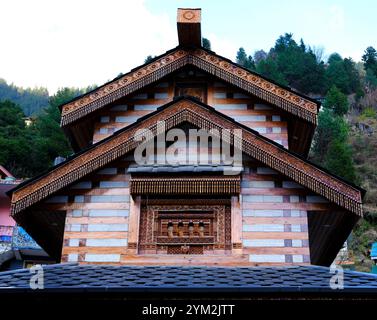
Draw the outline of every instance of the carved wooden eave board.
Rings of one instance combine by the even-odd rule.
[[[11,214],[16,217],[18,213],[100,168],[132,151],[140,142],[135,139],[135,134],[138,129],[147,128],[155,134],[157,130],[157,122],[164,119],[167,130],[186,122],[207,130],[216,129],[221,133],[223,129],[242,129],[242,150],[246,154],[295,181],[343,208],[357,215],[362,216],[362,202],[363,190],[344,181],[290,152],[279,145],[262,136],[255,131],[243,126],[232,119],[220,113],[213,108],[190,98],[180,98],[161,107],[156,111],[140,119],[135,123],[119,131],[108,138],[77,154],[72,158],[53,168],[47,173],[26,182],[11,190],[12,198]],[[234,143],[235,136],[231,135],[230,142]]]
[[[215,54],[214,52],[202,48],[192,49],[186,49],[181,47],[177,47],[149,63],[139,67],[124,75],[86,94],[85,94],[62,106],[61,121],[62,127],[66,127],[86,116],[119,99],[137,91],[188,65],[194,66],[226,82],[243,90],[248,93],[274,105],[314,125],[317,123],[317,115],[319,104],[313,100],[297,93],[288,88],[283,87],[259,75],[248,70],[225,58]]]
[[[188,195],[227,195],[235,195],[240,193],[240,176],[233,177],[231,176],[218,176],[214,177],[209,176],[207,177],[202,175],[199,177],[160,177],[132,177],[130,180],[130,194],[136,194],[151,195],[155,194]]]

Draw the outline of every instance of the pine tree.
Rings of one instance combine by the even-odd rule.
[[[339,89],[345,94],[349,94],[358,92],[361,88],[360,76],[356,68],[356,64],[351,58],[347,58],[343,59],[339,54],[333,53],[328,60],[328,66],[325,73],[326,79],[326,85],[328,89],[335,85]]]
[[[245,49],[241,47],[238,51],[236,57],[236,63],[250,70],[255,70],[255,64],[253,59],[252,56],[248,55],[250,56],[247,55]]]
[[[324,167],[334,174],[335,174],[351,182],[355,182],[356,176],[354,165],[352,159],[352,149],[348,144],[343,141],[335,139],[329,144],[325,157],[324,162]]]
[[[340,116],[342,116],[346,114],[348,110],[349,106],[347,98],[348,97],[344,94],[334,85],[331,88],[326,95],[323,107],[329,109],[333,111],[335,115]]]
[[[364,62],[364,66],[365,70],[366,70],[370,69],[376,77],[377,75],[377,52],[374,48],[370,46],[365,51],[363,56],[362,57],[362,61]]]
[[[203,48],[208,49],[206,50],[211,50],[211,44],[210,40],[209,40],[206,38],[202,38],[202,44]]]

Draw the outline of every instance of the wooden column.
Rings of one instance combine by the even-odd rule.
[[[137,253],[138,242],[139,234],[140,209],[141,198],[140,196],[131,196],[130,199],[129,225],[128,234],[128,248],[130,253],[138,254]]]
[[[232,196],[231,199],[231,221],[232,235],[231,233],[232,241],[232,252],[235,253],[241,254],[242,252],[242,213],[241,206],[239,198],[239,196]]]
[[[207,93],[207,103],[208,105],[213,106],[213,91],[214,93],[213,86],[213,81],[209,81],[211,82],[208,82]]]

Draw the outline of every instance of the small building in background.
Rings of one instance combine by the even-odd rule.
[[[344,243],[342,247],[339,251],[334,261],[335,264],[347,269],[354,270],[355,264],[352,254],[349,249],[349,239],[347,239]]]
[[[22,227],[18,226],[10,214],[10,208],[11,204],[10,199],[5,193],[23,181],[17,179],[6,169],[0,165],[0,270],[5,270],[22,268],[30,266],[37,263],[49,263],[51,259],[46,253],[25,231]]]
[[[2,166],[0,164],[0,254],[7,251],[11,248],[11,241],[12,237],[13,229],[16,223],[10,216],[10,200],[6,193],[7,191],[11,189],[16,185],[17,185],[16,180],[10,172]]]
[[[31,117],[24,117],[23,120],[24,118],[24,122],[26,126],[30,126],[34,123],[35,119]]]

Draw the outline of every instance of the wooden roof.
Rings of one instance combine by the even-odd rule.
[[[280,145],[262,136],[257,132],[238,123],[207,105],[201,103],[191,98],[182,97],[161,107],[156,111],[140,119],[135,123],[120,130],[111,136],[80,152],[43,174],[25,182],[8,192],[11,197],[11,213],[15,220],[52,256],[59,260],[61,252],[65,216],[64,212],[42,210],[38,208],[37,203],[93,172],[109,164],[133,150],[141,142],[134,139],[136,131],[141,128],[148,128],[155,134],[157,130],[157,121],[165,120],[166,130],[176,127],[188,122],[197,127],[209,130],[216,129],[221,133],[223,129],[242,129],[242,148],[245,153],[260,162],[330,200],[334,205],[334,211],[316,212],[309,216],[309,230],[311,241],[311,249],[315,246],[315,252],[311,258],[313,264],[329,265],[332,261],[362,213],[362,198],[365,191],[331,174],[284,148]],[[332,225],[332,228],[323,228],[321,224]],[[234,143],[234,136],[231,136],[231,143]],[[144,192],[149,190],[135,190]]]
[[[214,76],[286,111],[304,120],[316,125],[319,102],[293,91],[289,88],[280,85],[238,65],[230,60],[220,56],[211,51],[201,48],[192,49],[177,47],[152,61],[135,69],[130,72],[107,83],[86,94],[83,95],[61,106],[61,123],[62,127],[66,127],[88,115],[121,98],[137,91],[146,86],[156,82],[168,75],[188,65],[194,66]]]
[[[156,131],[158,121],[164,120],[166,124],[166,131],[184,122],[188,122],[200,128],[207,129],[218,129],[220,133],[225,129],[242,129],[242,151],[269,167],[279,172],[343,208],[357,215],[362,216],[362,202],[363,190],[333,175],[285,149],[281,146],[262,136],[255,131],[238,123],[209,106],[190,98],[180,98],[161,107],[156,111],[140,119],[135,123],[81,152],[42,175],[23,183],[11,191],[12,197],[11,214],[16,217],[18,213],[94,171],[103,167],[134,149],[140,142],[134,139],[136,131],[141,128]]]
[[[287,113],[287,117],[289,132],[289,148],[293,151],[302,155],[307,156],[317,122],[317,113],[320,105],[317,101],[292,90],[291,88],[280,85],[225,58],[203,48],[201,42],[201,9],[185,8],[179,8],[177,14],[177,25],[179,46],[154,59],[150,62],[138,67],[123,75],[61,106],[61,124],[75,151],[81,150],[92,143],[93,129],[92,124],[93,120],[101,109],[122,99],[150,85],[154,84],[165,77],[187,66],[193,66],[241,90],[281,109]]]
[[[332,299],[351,301],[353,307],[356,297],[358,302],[362,301],[362,297],[366,298],[365,293],[374,294],[374,300],[365,300],[369,302],[375,301],[377,294],[377,275],[346,270],[342,274],[343,289],[335,290],[331,284],[335,273],[333,269],[315,266],[226,267],[182,266],[136,266],[82,265],[75,263],[47,265],[43,267],[47,277],[43,291],[50,298],[42,301],[43,297],[30,287],[30,280],[31,274],[29,269],[19,269],[0,273],[0,281],[1,293],[5,294],[2,299],[11,297],[19,302],[20,296],[16,294],[23,294],[23,298],[51,303],[51,298],[59,299],[59,307],[63,301],[77,301],[77,293],[81,299],[90,294],[91,301],[100,301],[97,294],[101,294],[107,302],[114,301],[118,302],[125,297],[134,303],[135,297],[146,299],[152,296],[159,298],[162,296],[176,299],[199,298],[212,299],[223,298],[226,302],[230,298],[241,297],[246,299],[245,307],[249,309],[252,300],[256,299],[259,305],[263,300],[262,306],[265,312],[266,299],[289,301],[300,299],[313,299],[327,302]],[[59,292],[66,295],[54,296]],[[356,296],[346,295],[353,292]],[[118,295],[109,295],[116,292]],[[291,295],[296,292],[300,295]],[[140,310],[138,304],[138,315]]]

